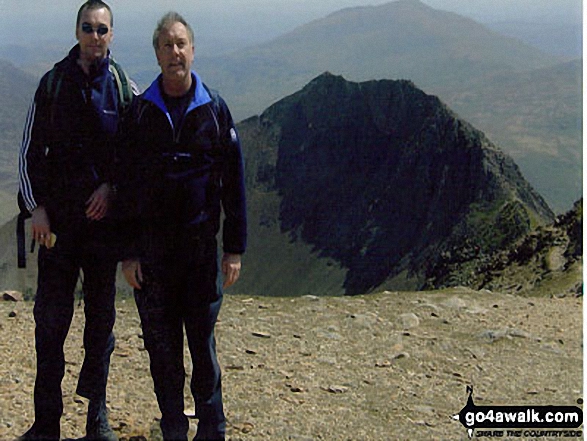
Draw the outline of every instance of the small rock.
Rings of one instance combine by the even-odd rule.
[[[16,311],[12,311],[7,315],[11,318],[13,318],[17,316],[17,315]]]
[[[409,354],[406,352],[402,352],[395,354],[392,358],[392,360],[395,360],[405,358],[409,358]]]
[[[403,328],[404,329],[410,329],[419,326],[420,322],[420,321],[417,315],[413,313],[407,313],[400,315],[399,319]]]
[[[340,394],[344,393],[348,391],[348,388],[344,386],[336,385],[332,385],[334,386],[330,386],[327,388],[323,390],[327,390],[325,391],[335,394]]]
[[[256,337],[263,338],[271,338],[271,335],[269,334],[268,333],[255,331],[256,332],[252,332],[252,335]]]
[[[498,330],[487,330],[483,332],[479,335],[480,338],[489,340],[492,342],[505,338],[509,338],[513,337],[533,339],[532,335],[525,331],[513,328],[505,328]]]
[[[254,429],[254,425],[251,423],[245,422],[247,423],[241,424],[243,425],[239,428],[242,433],[247,434],[253,431]]]
[[[2,294],[2,299],[5,301],[10,301],[14,302],[23,301],[23,294],[17,291],[4,291]]]
[[[244,366],[242,365],[228,365],[224,367],[226,368],[224,369],[229,370],[240,370],[238,371],[244,370]]]
[[[455,296],[443,302],[443,305],[449,308],[456,309],[461,309],[466,307],[466,302],[460,298]]]

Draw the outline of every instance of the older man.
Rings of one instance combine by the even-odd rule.
[[[23,203],[32,215],[32,236],[40,246],[38,260],[38,285],[34,308],[37,369],[34,393],[35,422],[20,440],[60,439],[60,420],[63,410],[61,383],[64,375],[65,363],[63,347],[72,319],[76,284],[82,270],[85,310],[84,348],[85,356],[77,388],[78,394],[89,399],[86,433],[87,439],[117,440],[108,423],[106,405],[106,387],[111,353],[114,348],[113,326],[115,319],[115,276],[117,260],[108,250],[112,231],[105,219],[112,198],[113,166],[125,102],[132,101],[132,92],[124,73],[109,55],[109,46],[113,37],[113,16],[109,6],[100,0],[88,0],[78,10],[75,34],[78,42],[65,58],[41,79],[26,122],[20,156],[19,179]]]
[[[184,326],[193,365],[191,387],[196,406],[196,416],[199,420],[196,439],[224,439],[226,426],[222,400],[221,375],[215,351],[214,328],[222,301],[222,288],[231,285],[238,279],[246,243],[246,224],[243,162],[240,144],[231,115],[224,101],[215,93],[209,90],[191,68],[194,58],[194,41],[192,28],[179,14],[171,12],[161,19],[154,33],[153,43],[161,74],[143,94],[137,107],[137,126],[133,154],[126,162],[128,176],[134,177],[133,189],[139,189],[133,200],[139,207],[135,253],[123,263],[123,271],[129,284],[134,287],[158,403],[162,414],[161,429],[165,440],[186,440],[189,424],[184,412]],[[221,206],[225,214],[223,229],[223,255],[219,272],[216,236],[219,230]],[[221,272],[225,276],[222,287]]]

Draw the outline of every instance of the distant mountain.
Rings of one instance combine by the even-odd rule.
[[[503,35],[519,39],[530,45],[538,48],[549,54],[574,58],[582,57],[582,34],[583,26],[580,19],[578,21],[565,23],[547,23],[533,22],[511,21],[504,22],[486,23],[487,27]]]
[[[409,81],[374,81],[357,83],[326,73],[315,79],[300,91],[276,103],[259,116],[244,121],[238,126],[246,153],[247,181],[250,197],[251,241],[240,290],[252,294],[272,293],[282,295],[311,292],[363,293],[375,289],[418,289],[425,285],[441,265],[492,253],[525,234],[533,227],[553,220],[553,214],[545,202],[523,178],[514,162],[496,147],[480,132],[460,119],[437,98],[426,94]],[[299,272],[300,263],[307,270]]]
[[[496,72],[519,72],[554,64],[557,60],[517,40],[505,37],[472,20],[452,13],[434,9],[417,0],[400,0],[377,6],[348,8],[312,22],[269,42],[222,57],[197,59],[200,72],[231,98],[232,106],[238,118],[249,116],[260,112],[266,105],[300,88],[319,73],[327,70],[358,81],[374,79],[409,79],[425,90],[451,85],[457,86],[473,78]]]
[[[526,177],[557,211],[563,211],[582,196],[582,93],[582,60],[576,60],[514,75],[499,73],[472,80],[467,87],[459,90],[446,91],[443,97],[447,104],[476,127],[485,132],[494,142],[505,150],[514,158]]]
[[[343,75],[350,80],[361,81],[376,79],[408,79],[427,92],[438,96],[462,117],[481,129],[504,150],[518,159],[523,172],[557,211],[567,210],[582,193],[581,174],[575,165],[568,173],[558,174],[559,170],[569,163],[578,164],[576,157],[581,154],[582,128],[574,122],[581,117],[581,62],[571,63],[564,66],[565,74],[547,75],[545,70],[565,60],[544,53],[517,39],[503,36],[472,20],[456,14],[434,9],[416,0],[400,0],[377,6],[348,8],[312,22],[267,43],[216,58],[196,58],[196,67],[208,84],[219,90],[227,100],[237,120],[256,114],[283,97],[298,90],[314,77],[325,71]]]
[[[18,166],[18,155],[27,111],[32,99],[38,80],[7,62],[0,59],[0,110],[0,225],[4,224],[17,212],[16,199],[16,193],[18,186],[17,176]]]

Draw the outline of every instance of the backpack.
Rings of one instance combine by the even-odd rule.
[[[132,85],[126,73],[118,63],[110,56],[109,69],[113,76],[118,90],[119,104],[122,116],[126,114],[132,103],[133,95]],[[17,217],[16,231],[17,241],[17,260],[18,268],[26,268],[25,235],[25,221],[32,216],[26,207],[21,191],[19,189],[17,197],[17,201],[19,209],[19,213]],[[64,72],[57,63],[48,73],[47,78],[45,94],[51,104],[49,119],[53,125],[55,111],[54,107],[62,85]],[[32,240],[30,252],[34,252],[35,242]]]

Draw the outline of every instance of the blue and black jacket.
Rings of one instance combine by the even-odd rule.
[[[185,113],[176,127],[162,94],[161,75],[156,79],[140,98],[136,107],[132,146],[126,150],[129,154],[123,164],[122,170],[131,187],[136,190],[131,198],[138,204],[137,217],[143,225],[148,224],[150,229],[195,229],[199,226],[210,226],[214,236],[219,230],[222,209],[224,213],[222,247],[226,253],[242,254],[246,247],[246,211],[243,158],[240,143],[234,123],[227,105],[219,95],[207,88],[196,73],[192,72],[193,85]]]
[[[80,47],[76,45],[63,60],[55,65],[60,79],[59,92],[48,93],[49,72],[42,77],[27,116],[19,160],[19,186],[26,207],[30,212],[38,206],[44,206],[49,215],[52,229],[56,231],[72,223],[85,220],[85,203],[94,191],[104,182],[112,183],[114,170],[115,152],[118,147],[121,118],[117,85],[109,68],[110,54],[87,76],[77,63]]]

